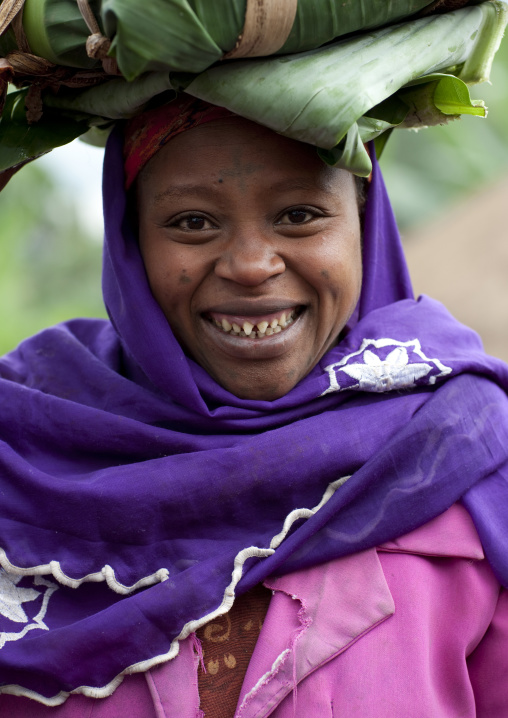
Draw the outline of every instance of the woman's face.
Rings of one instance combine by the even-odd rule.
[[[182,346],[219,384],[240,398],[273,400],[283,396],[306,376],[337,339],[357,303],[361,286],[360,226],[354,179],[350,173],[325,166],[312,147],[283,137],[244,119],[232,118],[202,125],[176,136],[151,159],[138,179],[139,242],[152,292]]]

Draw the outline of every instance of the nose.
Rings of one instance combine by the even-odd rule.
[[[276,244],[265,232],[251,226],[245,226],[235,230],[229,240],[215,265],[215,274],[220,277],[244,286],[257,286],[275,276],[282,274],[286,268],[285,262],[278,252]]]

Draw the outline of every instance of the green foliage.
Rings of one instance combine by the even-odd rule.
[[[88,122],[67,119],[63,113],[46,110],[40,121],[35,124],[29,124],[27,120],[25,104],[28,87],[21,90],[10,92],[7,96],[4,109],[0,119],[0,171],[13,167],[31,158],[36,158],[53,149],[70,142],[88,130]]]
[[[470,103],[469,92],[462,78],[488,76],[490,64],[508,18],[507,9],[499,3],[488,2],[453,13],[426,17],[352,37],[305,53],[219,64],[200,74],[192,81],[172,73],[172,82],[183,85],[187,93],[218,105],[294,139],[309,143],[325,150],[319,154],[325,161],[363,176],[370,175],[371,164],[363,143],[375,138],[401,121],[400,104],[406,104],[410,126],[432,125],[443,121],[443,115],[467,114],[484,114],[483,107]],[[458,76],[447,75],[451,66]]]
[[[106,316],[100,293],[100,276],[101,252],[99,243],[91,239],[78,221],[76,208],[71,199],[40,166],[35,163],[24,168],[11,181],[0,195],[0,304],[1,308],[0,355],[11,350],[24,338],[52,324],[77,316]]]
[[[483,114],[481,104],[471,104],[465,83],[481,82],[489,76],[490,66],[508,19],[508,5],[502,0],[495,0],[449,13],[428,16],[351,36],[306,52],[233,62],[214,63],[223,53],[197,20],[187,0],[152,0],[149,4],[122,0],[106,0],[102,7],[105,24],[114,39],[111,47],[125,78],[113,78],[101,85],[85,88],[65,87],[57,93],[47,90],[42,93],[42,120],[29,125],[24,115],[25,90],[9,95],[0,126],[0,170],[6,169],[85,133],[90,127],[111,125],[111,120],[134,116],[154,96],[166,98],[171,88],[184,89],[190,94],[226,108],[284,135],[323,148],[322,157],[327,162],[367,177],[371,173],[370,159],[363,145],[403,121],[413,127],[440,123],[444,115]],[[387,16],[376,14],[374,24],[402,15],[419,0],[403,0],[386,4]],[[357,22],[365,16],[354,4],[342,3],[342,10]],[[47,10],[69,0],[38,0]],[[199,57],[204,71],[193,77]],[[406,119],[399,111],[407,96]],[[314,47],[321,42],[309,27]],[[48,22],[37,14],[37,26]],[[27,96],[34,111],[35,97]],[[379,0],[370,1],[380,9]]]
[[[223,53],[232,49],[242,29],[245,15],[246,0],[153,0],[149,3],[141,3],[137,0],[103,0],[101,12],[106,33],[110,37],[114,37],[111,52],[116,58],[123,75],[131,80],[145,72],[165,69],[182,72],[201,72],[220,59]],[[286,54],[300,52],[318,47],[336,38],[366,29],[381,27],[409,17],[429,4],[429,0],[349,0],[341,2],[334,0],[299,0],[294,25],[286,42],[279,52]],[[47,5],[53,4],[58,0],[36,0]]]
[[[464,117],[447,125],[416,131],[411,130],[392,132],[383,154],[381,164],[399,223],[403,229],[419,224],[437,215],[453,202],[468,193],[494,182],[508,171],[508,39],[505,38],[496,56],[491,73],[491,85],[485,83],[474,90],[475,94],[481,94],[488,108],[488,118]]]
[[[76,316],[105,316],[100,289],[101,246],[78,220],[78,197],[73,197],[49,175],[45,169],[36,162],[23,168],[0,194],[0,304],[2,308],[0,330],[0,354],[9,351],[24,338],[52,324]],[[416,132],[409,130],[392,132],[383,155],[382,165],[399,221],[406,227],[422,222],[441,211],[456,198],[496,179],[508,170],[508,38],[501,46],[492,70],[492,86],[482,85],[479,92],[489,108],[488,120],[469,116],[444,126]],[[386,119],[379,107],[372,119],[382,121]],[[397,106],[392,106],[389,113],[396,112]]]

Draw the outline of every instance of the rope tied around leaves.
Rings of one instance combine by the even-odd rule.
[[[102,69],[94,71],[82,70],[58,65],[32,53],[23,26],[23,9],[25,0],[3,0],[0,5],[0,35],[5,33],[11,26],[16,40],[17,49],[0,58],[0,117],[4,107],[9,83],[19,87],[30,86],[25,101],[28,123],[32,124],[39,121],[43,112],[42,92],[47,89],[57,93],[60,87],[76,88],[84,88],[100,84],[108,79],[112,75],[120,75],[115,58],[106,57],[112,42],[104,36],[87,0],[76,0],[80,12],[91,34],[86,40],[86,52],[89,57],[102,62]]]
[[[106,58],[112,42],[107,37],[103,35],[93,12],[90,7],[88,0],[77,0],[77,4],[81,14],[91,34],[86,41],[86,48],[87,54],[90,58],[102,60]]]

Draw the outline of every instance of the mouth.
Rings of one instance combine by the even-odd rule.
[[[214,325],[217,329],[225,334],[235,337],[258,341],[283,332],[296,321],[306,308],[300,305],[291,307],[275,312],[254,316],[245,316],[234,314],[227,314],[211,311],[204,314],[204,319]]]

